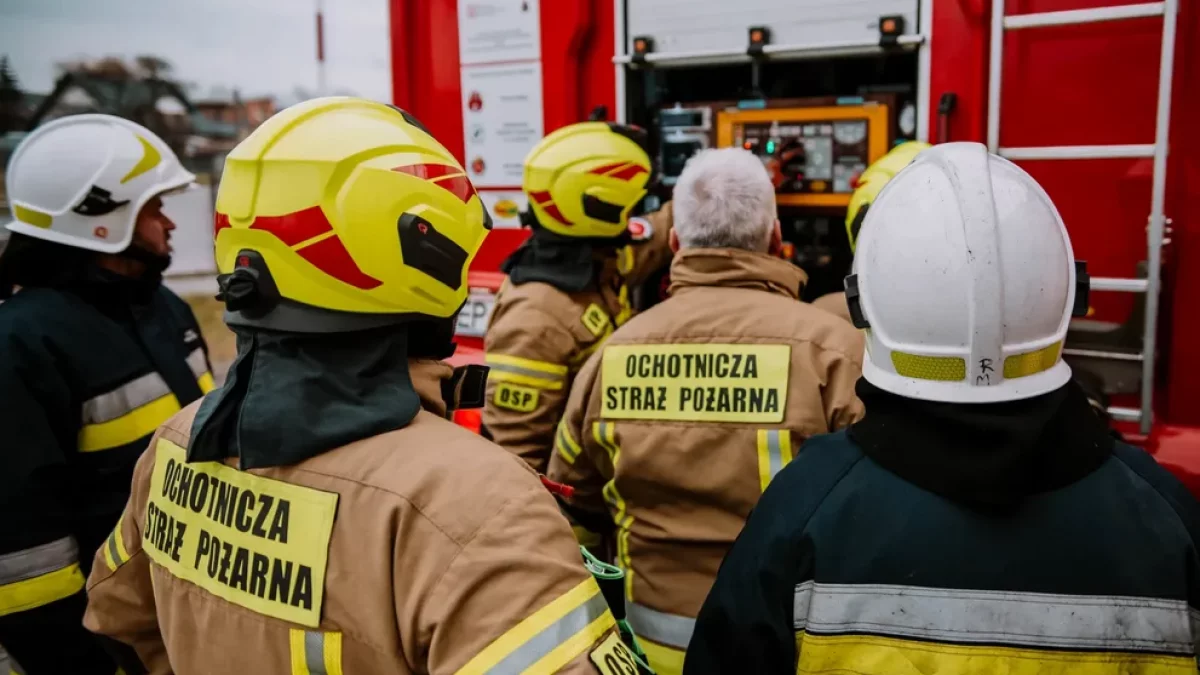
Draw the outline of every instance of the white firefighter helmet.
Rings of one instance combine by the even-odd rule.
[[[184,169],[176,155],[157,135],[138,124],[111,115],[87,114],[64,117],[38,128],[20,143],[9,162],[6,181],[7,195],[13,218],[6,226],[10,231],[60,244],[107,253],[123,252],[131,243],[138,212],[154,196],[190,185],[196,177]]]
[[[909,398],[943,402],[978,403],[1020,400],[1046,393],[1065,385],[1072,373],[1060,356],[1071,316],[1077,312],[1076,296],[1086,306],[1087,274],[1080,270],[1078,287],[1073,250],[1064,223],[1048,195],[1027,172],[976,143],[949,143],[925,150],[884,188],[865,218],[851,274],[846,280],[847,294],[856,325],[867,330],[863,376],[878,388]]]

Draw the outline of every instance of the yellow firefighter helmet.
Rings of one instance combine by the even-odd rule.
[[[571,125],[553,132],[536,145],[526,158],[522,188],[529,198],[531,212],[540,226],[559,235],[583,238],[613,238],[625,232],[630,211],[646,193],[652,170],[651,160],[643,148],[645,133],[636,127],[604,122],[588,122]]]
[[[492,224],[486,210],[459,162],[412,117],[394,106],[356,98],[332,97],[313,100],[288,108],[269,119],[233,150],[227,158],[216,204],[215,246],[229,322],[308,332],[336,332],[371,325],[381,325],[419,317],[449,318],[462,307],[468,292],[467,269]]]
[[[855,249],[860,228],[870,205],[875,199],[886,184],[898,173],[912,162],[920,152],[931,147],[928,143],[917,141],[908,141],[898,145],[881,158],[872,164],[860,175],[847,212],[846,224],[851,250]]]

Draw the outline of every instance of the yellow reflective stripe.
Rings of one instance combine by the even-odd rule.
[[[291,666],[291,675],[310,675],[307,666],[305,651],[305,641],[304,639],[306,630],[292,628],[289,634],[289,647]]]
[[[122,560],[128,560],[129,554],[124,542],[122,530],[125,513],[123,512],[111,536],[115,540],[116,550]]]
[[[641,634],[637,635],[639,644],[646,656],[652,669],[658,675],[682,675],[685,656],[685,651],[660,645],[648,639],[644,639]]]
[[[139,160],[120,181],[122,185],[135,178],[145,173],[158,165],[161,160],[161,155],[157,149],[146,139],[139,135],[135,134],[135,136],[140,143],[142,150],[142,155]]]
[[[174,394],[168,394],[139,407],[120,417],[101,423],[84,425],[79,432],[78,441],[79,452],[93,452],[121,446],[132,442],[151,434],[165,421],[180,410],[180,406]]]
[[[113,531],[107,539],[103,547],[104,560],[110,571],[114,571],[129,560],[129,554],[124,544],[123,537],[121,529],[123,525],[124,513],[122,515]]]
[[[629,550],[629,536],[633,518],[628,512],[627,504],[617,490],[615,481],[620,455],[620,448],[616,438],[614,423],[599,421],[593,423],[593,435],[597,443],[608,453],[613,469],[613,478],[606,483],[602,489],[602,494],[615,510],[614,521],[618,528],[616,540],[618,562],[625,572],[625,580],[626,596],[629,601],[633,601],[632,580],[634,575]]]
[[[565,593],[519,623],[491,643],[457,671],[460,675],[490,673],[555,673],[588,648],[616,623],[595,580],[589,577],[571,590]]]
[[[572,436],[565,420],[559,422],[554,446],[561,456],[568,464],[573,464],[580,454],[582,449]]]
[[[1006,357],[1004,361],[1003,373],[1005,379],[1013,379],[1031,375],[1046,371],[1055,365],[1059,361],[1061,344],[1061,340],[1038,350]]]
[[[568,371],[568,366],[500,354],[487,354],[485,360],[489,368],[489,379],[498,382],[508,382],[548,390],[559,390],[563,388]]]
[[[485,360],[489,366],[496,365],[508,365],[553,376],[565,376],[569,370],[564,365],[548,362],[540,361],[502,354],[488,353]]]
[[[1003,673],[1007,675],[1110,675],[1125,674],[1148,675],[1193,675],[1197,672],[1195,656],[1174,656],[1140,653],[1025,649],[1004,647],[971,646],[860,635],[820,636],[799,632],[796,636],[799,673],[855,673],[859,675],[891,675],[895,673]]]
[[[0,586],[0,617],[38,607],[72,596],[84,588],[85,580],[77,562],[51,572],[20,581]]]
[[[633,314],[633,309],[629,300],[629,291],[628,286],[623,284],[620,289],[618,301],[620,309],[615,318],[615,322],[617,326],[621,326],[631,318]]]
[[[111,551],[110,547],[107,544],[102,547],[103,558],[107,568],[111,571],[115,571],[119,566]]]
[[[13,209],[16,220],[42,228],[49,228],[52,224],[53,218],[50,214],[16,204],[14,204]]]
[[[342,675],[342,634],[338,632],[306,631],[302,629],[291,628],[289,635],[289,649],[291,660],[291,675]]]
[[[635,259],[635,254],[632,245],[626,245],[618,250],[618,271],[623,275],[627,275],[634,269]]]
[[[206,394],[212,391],[215,387],[215,383],[212,373],[206,372],[198,378],[197,383],[203,394]]]
[[[760,484],[761,488],[764,492],[772,480],[792,458],[791,439],[789,430],[769,429],[759,429],[757,433],[757,448]]]

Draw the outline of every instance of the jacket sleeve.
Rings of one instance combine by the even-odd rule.
[[[860,332],[854,331],[848,334],[852,339],[844,351],[827,349],[822,351],[821,358],[825,374],[825,384],[822,389],[822,398],[829,431],[835,431],[848,426],[864,416],[864,406],[855,394],[855,386],[862,373],[863,338]]]
[[[88,601],[83,625],[93,632],[110,638],[125,648],[116,650],[126,673],[147,671],[156,675],[166,675],[172,672],[158,623],[148,558],[142,546],[145,507],[156,453],[144,452],[135,470],[130,498],[118,524],[95,557],[87,583]],[[149,448],[156,447],[158,434],[152,438]]]
[[[505,312],[489,327],[485,341],[486,359],[489,371],[483,421],[494,442],[522,458],[537,472],[544,473],[554,441],[555,430],[562,414],[571,383],[570,364],[578,349],[576,338],[559,320],[540,310],[527,305],[517,305]]]
[[[641,285],[656,272],[669,264],[673,256],[669,243],[669,234],[673,226],[673,201],[669,201],[658,210],[645,216],[651,227],[651,237],[644,241],[630,244],[619,253],[623,256],[628,256],[628,261],[623,264],[622,269],[625,280],[631,286]]]
[[[28,675],[62,672],[111,675],[116,668],[99,644],[80,624],[86,602],[81,556],[88,557],[92,551],[81,551],[71,523],[68,464],[61,433],[70,426],[70,393],[50,363],[43,363],[40,355],[7,342],[0,346],[0,425],[5,440],[0,445],[0,565],[0,642]],[[40,374],[35,383],[18,371],[20,366]]]
[[[509,501],[461,548],[436,586],[426,605],[431,610],[422,632],[431,635],[426,666],[429,673],[554,672],[577,674],[599,672],[593,662],[614,648],[615,622],[598,585],[583,566],[581,554],[553,499],[533,480],[528,491]]]
[[[586,413],[598,382],[602,352],[588,360],[575,379],[565,412],[555,434],[554,451],[550,460],[547,476],[551,480],[570,486],[575,490],[570,502],[573,507],[608,518],[602,491],[606,478],[596,460],[608,459],[593,440],[591,430],[587,428]]]

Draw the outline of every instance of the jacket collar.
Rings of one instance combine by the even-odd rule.
[[[979,511],[1006,511],[1018,506],[1029,497],[1068,486],[1096,470],[1113,452],[1115,439],[1091,407],[1084,393],[1074,379],[1059,389],[1031,399],[993,404],[949,404],[908,399],[883,391],[860,378],[855,392],[868,410],[865,418],[849,427],[848,435],[869,458],[909,483]]]
[[[722,287],[747,288],[776,293],[798,299],[807,279],[806,274],[799,268],[789,262],[767,254],[727,248],[684,249],[676,253],[670,269],[671,278],[670,295],[691,287]]]
[[[191,427],[187,461],[216,461],[237,456],[239,469],[289,465],[348,444],[407,426],[418,414],[424,398],[437,399],[437,371],[419,366],[426,396],[419,395],[409,369],[408,329],[391,326],[370,331],[323,335],[294,334],[238,328],[238,355],[223,386],[204,398]]]

